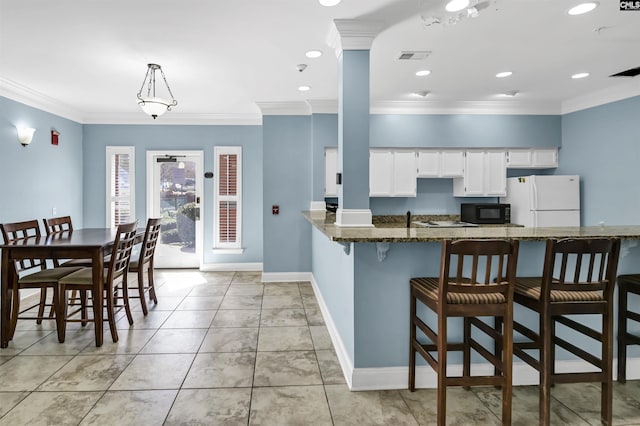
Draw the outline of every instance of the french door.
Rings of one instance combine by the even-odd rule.
[[[149,217],[161,217],[162,221],[160,237],[157,244],[154,261],[155,267],[162,268],[199,268],[202,261],[202,223],[200,219],[202,202],[203,156],[202,151],[147,151],[147,211]]]

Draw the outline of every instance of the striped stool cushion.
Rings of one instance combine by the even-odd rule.
[[[506,299],[503,294],[498,292],[494,293],[462,293],[449,290],[447,293],[447,304],[496,304],[505,303]],[[411,278],[410,285],[416,288],[427,297],[434,300],[438,300],[439,278],[430,278],[422,277],[420,278]],[[489,284],[485,285],[480,285],[484,288],[495,284]],[[457,286],[472,286],[472,284],[463,285],[457,284]]]
[[[602,291],[573,291],[551,290],[550,295],[550,302],[570,302],[593,301],[604,301]],[[538,277],[526,277],[524,278],[516,278],[514,292],[536,300],[540,300],[542,278]]]

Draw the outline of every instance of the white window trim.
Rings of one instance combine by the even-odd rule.
[[[135,218],[135,146],[106,146],[106,153],[106,215],[105,220],[107,228],[116,227],[112,224],[111,209],[111,160],[113,155],[120,154],[128,154],[130,157],[130,172],[129,176],[130,184],[130,194],[131,218]]]
[[[242,254],[244,250],[242,247],[242,156],[242,146],[216,146],[214,149],[214,209],[213,213],[214,225],[214,244],[213,251],[218,254]],[[226,196],[222,197],[218,195],[219,181],[219,160],[221,155],[226,155],[235,153],[238,157],[237,170],[237,192],[236,196]],[[221,198],[236,202],[237,215],[236,224],[236,242],[233,243],[219,242],[219,202]]]

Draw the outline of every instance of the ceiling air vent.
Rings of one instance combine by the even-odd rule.
[[[422,60],[427,58],[431,53],[430,51],[402,51],[398,57],[398,60]]]
[[[640,67],[635,67],[637,68],[632,68],[612,75],[609,77],[634,77],[640,74]]]

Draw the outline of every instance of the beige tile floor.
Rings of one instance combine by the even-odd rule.
[[[215,425],[398,425],[435,424],[435,390],[350,392],[346,385],[310,283],[260,283],[260,273],[220,273],[177,270],[160,270],[156,272],[159,300],[145,318],[136,302],[133,327],[121,315],[118,324],[120,339],[115,345],[106,331],[104,347],[95,348],[92,329],[69,324],[66,343],[59,344],[51,320],[38,327],[34,322],[22,321],[9,348],[0,350],[0,425]],[[454,388],[448,391],[448,423],[454,425],[499,425],[501,407],[500,392],[492,388],[475,388],[471,391]],[[553,390],[552,423],[559,425],[599,425],[599,385],[557,385]],[[640,425],[640,381],[614,386],[614,423],[620,425]],[[537,425],[537,387],[517,387],[514,391],[513,425]]]

